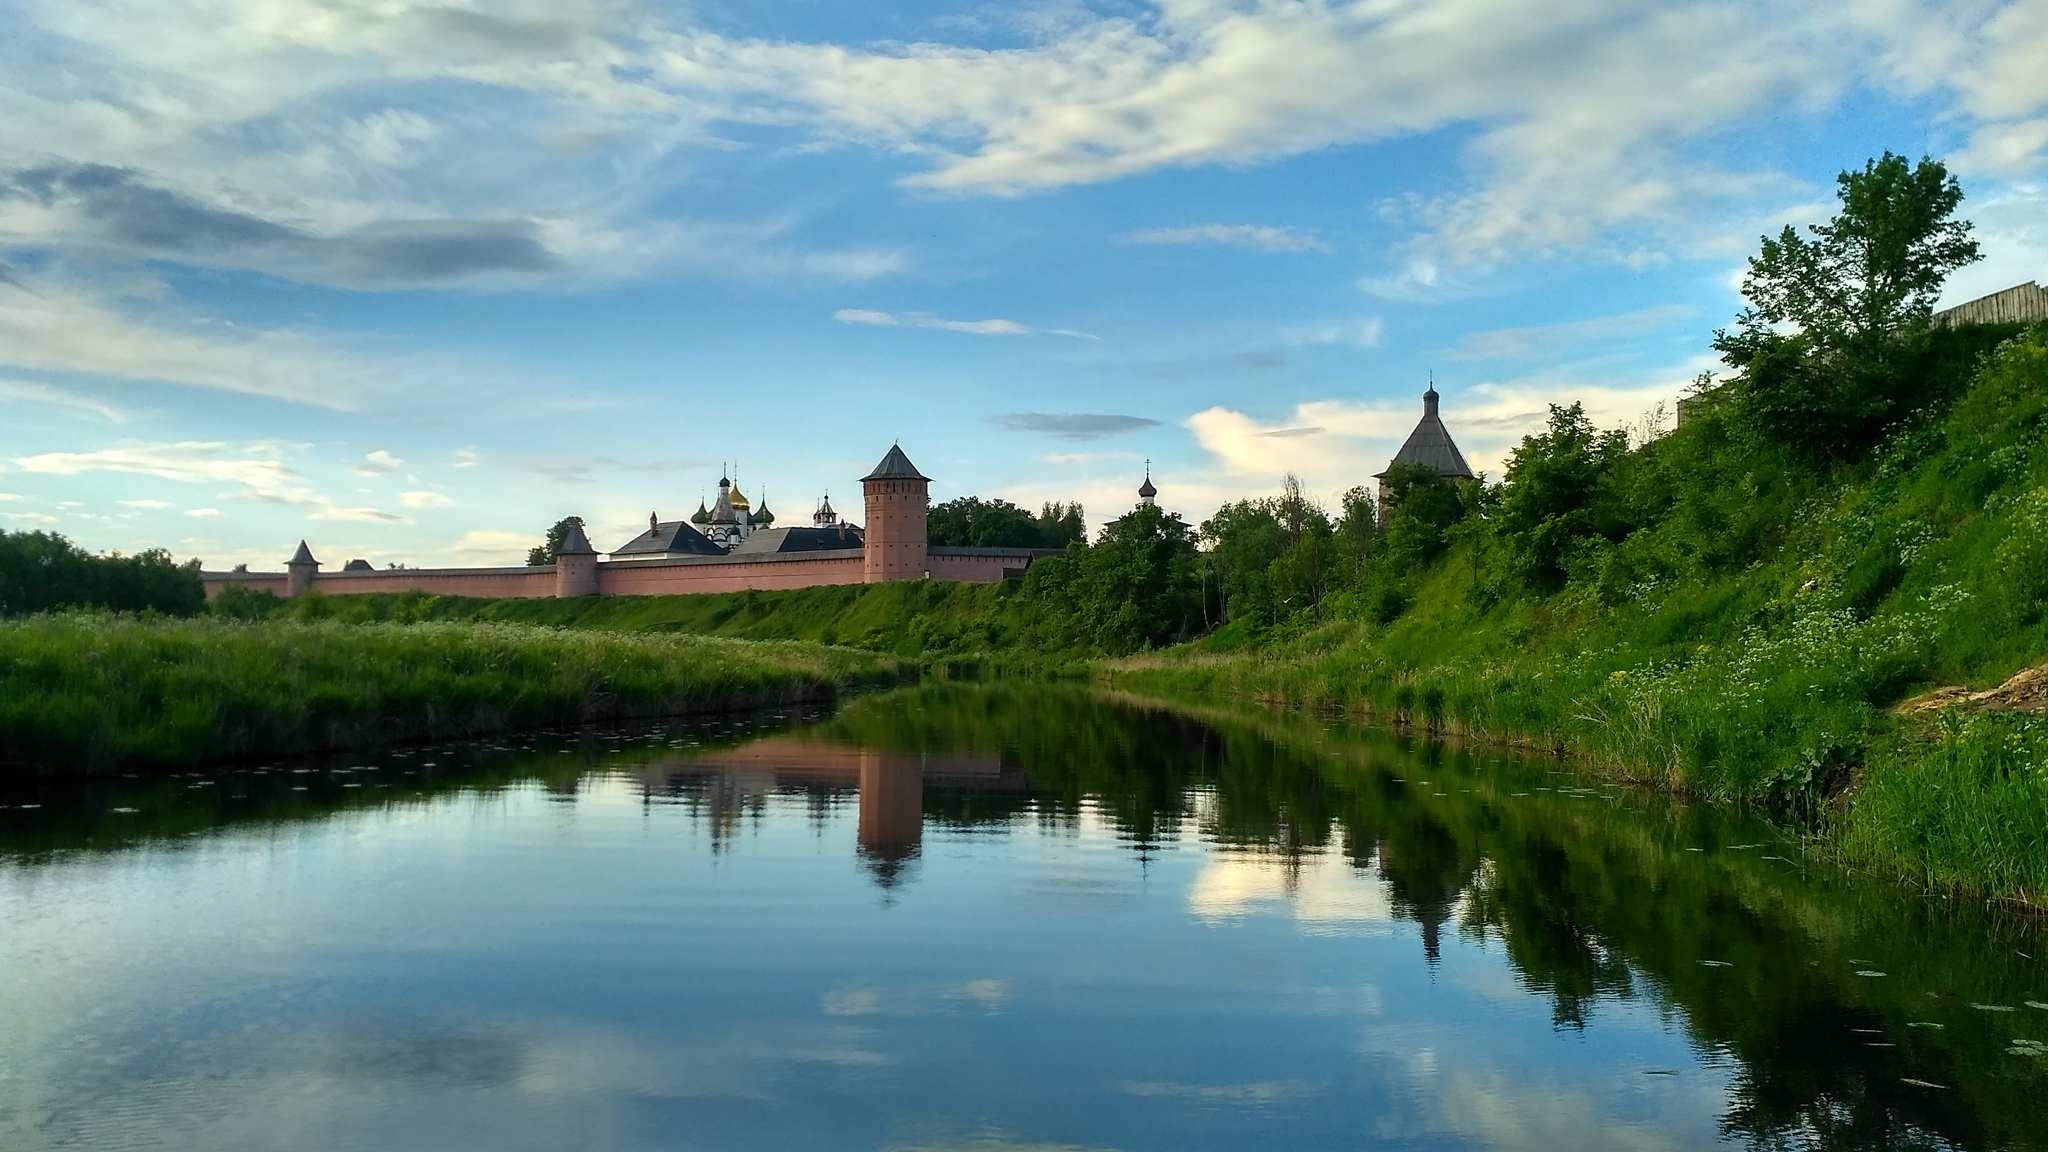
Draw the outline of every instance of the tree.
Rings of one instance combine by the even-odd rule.
[[[181,616],[194,615],[205,606],[205,597],[197,559],[180,564],[162,549],[150,549],[128,557],[115,553],[94,556],[60,535],[37,531],[22,533],[0,532],[0,614],[14,615],[76,607],[94,607],[133,612],[152,611]]]
[[[1036,522],[1040,533],[1040,547],[1063,548],[1073,543],[1084,541],[1087,535],[1083,505],[1078,502],[1061,503],[1056,501],[1043,504]]]
[[[1081,504],[1046,503],[1035,519],[1027,510],[1005,500],[964,496],[932,506],[927,516],[928,543],[939,546],[1038,548],[1061,548],[1086,536]]]
[[[1809,238],[1788,225],[1776,238],[1762,237],[1760,253],[1750,259],[1742,290],[1750,305],[1737,317],[1736,331],[1718,331],[1713,345],[1741,374],[1743,409],[1758,432],[1816,457],[1838,457],[1875,441],[1911,403],[1909,366],[1924,343],[1931,308],[1948,273],[1981,258],[1968,221],[1953,219],[1964,193],[1941,163],[1924,158],[1915,166],[1888,151],[1861,170],[1838,175],[1839,212],[1826,224],[1808,225]]]
[[[1516,575],[1546,592],[1562,587],[1569,575],[1569,562],[1580,543],[1594,537],[1619,540],[1624,534],[1610,489],[1610,473],[1629,450],[1626,430],[1598,431],[1578,401],[1567,407],[1551,404],[1546,431],[1525,438],[1510,456],[1494,517],[1495,530],[1504,543]]]
[[[555,563],[558,551],[565,541],[572,526],[578,529],[586,528],[582,517],[570,516],[557,521],[547,532],[544,543],[529,550],[526,562],[529,566],[544,566]]]
[[[1173,643],[1196,634],[1200,621],[1199,585],[1195,570],[1195,544],[1192,530],[1178,516],[1154,506],[1141,506],[1106,527],[1096,543],[1073,543],[1064,555],[1033,564],[1025,576],[1024,591],[1036,641],[1055,647],[1081,646],[1115,654]]]

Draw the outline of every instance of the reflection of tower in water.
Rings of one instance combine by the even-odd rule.
[[[883,887],[893,887],[899,875],[921,851],[923,815],[923,767],[921,757],[863,749],[859,754],[859,808],[857,841],[859,854]]]

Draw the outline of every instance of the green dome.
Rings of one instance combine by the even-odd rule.
[[[710,513],[701,500],[699,508],[690,518],[692,523],[700,525],[710,523]]]
[[[757,527],[765,527],[773,524],[775,518],[764,499],[762,506],[750,515],[750,523]]]

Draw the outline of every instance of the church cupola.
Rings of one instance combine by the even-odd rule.
[[[1154,506],[1156,502],[1157,490],[1149,476],[1149,459],[1146,463],[1144,480],[1138,490],[1139,506]]]

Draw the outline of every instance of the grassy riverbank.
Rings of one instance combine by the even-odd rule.
[[[1136,689],[1216,692],[1313,707],[1339,706],[1485,738],[1554,747],[1615,774],[1714,800],[1753,805],[1815,832],[1841,858],[1922,884],[2048,905],[2048,722],[2023,712],[1963,707],[1902,718],[1892,710],[1908,696],[1942,685],[1994,686],[2048,653],[2048,331],[2009,342],[1972,374],[1952,407],[1903,427],[1867,459],[1824,470],[1799,469],[1741,436],[1726,413],[1710,411],[1619,464],[1628,482],[1662,492],[1659,506],[1618,544],[1588,536],[1559,589],[1500,591],[1500,534],[1455,537],[1439,558],[1403,574],[1401,612],[1385,622],[1335,611],[1260,631],[1241,620],[1194,644],[1106,663],[1105,674]]]
[[[560,724],[763,707],[828,698],[845,689],[896,683],[901,675],[896,661],[876,654],[798,643],[554,629],[512,624],[369,624],[195,621],[68,615],[0,622],[0,762],[11,770],[74,774],[125,768],[161,768],[228,759],[348,749],[392,742],[455,737]]]

